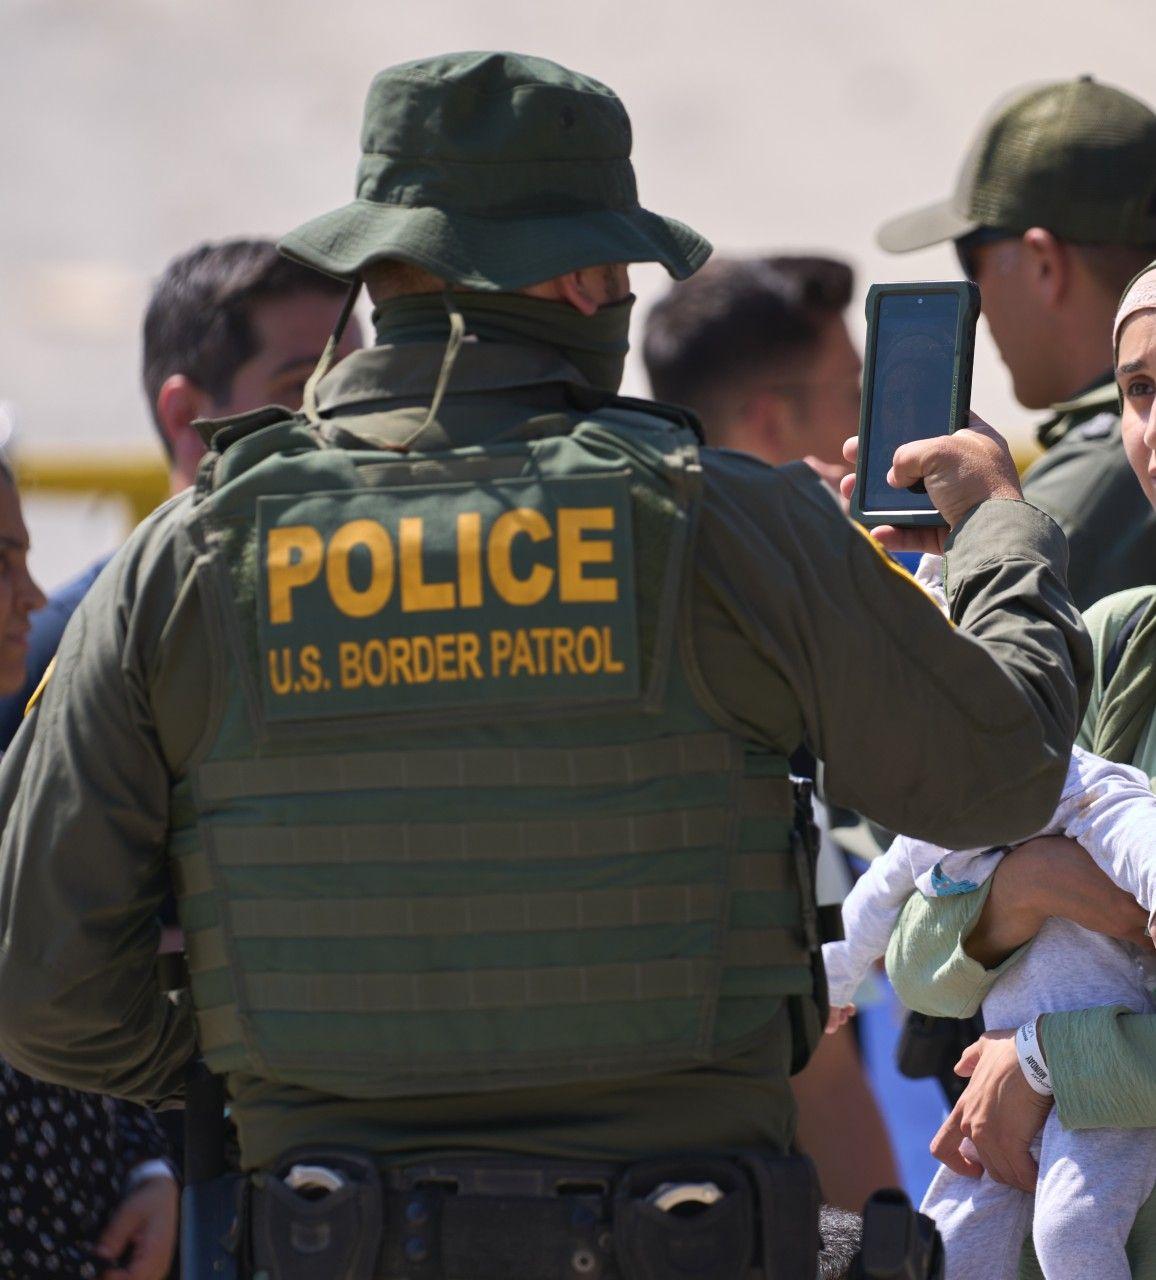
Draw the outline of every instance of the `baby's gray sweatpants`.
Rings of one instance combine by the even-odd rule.
[[[1015,1280],[1021,1248],[1029,1228],[1046,1280],[1132,1280],[1124,1248],[1138,1210],[1156,1187],[1156,1128],[1064,1130],[1053,1108],[1036,1150],[1040,1174],[1034,1196],[1000,1184],[985,1174],[978,1181],[939,1167],[921,1207],[934,1219],[945,1241],[946,1280]],[[1022,960],[999,980],[982,1007],[988,1029],[1014,1029],[1040,1013],[1122,1004],[1136,1012],[1154,1011],[1147,985],[1152,979],[1136,949],[1054,918],[1046,923]]]

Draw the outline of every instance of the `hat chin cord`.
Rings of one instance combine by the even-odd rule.
[[[442,299],[448,315],[450,326],[450,333],[427,416],[421,427],[406,443],[407,445],[434,422],[444,396],[466,333],[466,324],[451,287],[447,285],[442,294]]]
[[[361,291],[362,283],[361,279],[355,279],[345,298],[334,329],[326,343],[316,366],[307,381],[303,390],[302,409],[309,421],[315,423],[319,421],[317,401],[317,386],[332,367],[337,347],[347,326]]]
[[[410,446],[435,420],[443,400],[466,333],[466,322],[448,284],[442,294],[442,300],[449,318],[450,331],[434,391],[426,417],[409,438],[395,447],[400,452],[407,452]],[[315,423],[319,422],[317,387],[333,365],[335,352],[350,318],[361,289],[361,280],[353,284],[343,304],[336,326],[304,388],[302,409],[309,421]]]

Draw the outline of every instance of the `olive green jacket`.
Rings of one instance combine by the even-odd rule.
[[[1133,1014],[1118,1006],[1044,1015],[1042,1031],[1060,1119],[1066,1128],[1131,1127],[1150,1128],[1156,1123],[1156,1016]],[[910,1008],[940,1016],[967,1017],[975,1012],[998,977],[1019,959],[1022,949],[994,970],[987,970],[962,950],[990,891],[990,881],[974,893],[934,899],[912,896],[893,935],[887,958],[888,971],[901,1000]],[[1102,696],[1103,659],[1120,627],[1152,592],[1143,589],[1124,592],[1099,602],[1086,613],[1096,657],[1092,694],[1078,742],[1091,750]],[[1156,1195],[1139,1215],[1129,1246],[1134,1275],[1156,1276]],[[1141,734],[1132,763],[1156,776],[1156,715]],[[1026,1277],[1038,1275],[1033,1262],[1020,1273]]]
[[[1055,523],[1025,503],[993,500],[976,508],[955,532],[947,559],[952,622],[844,516],[817,476],[803,464],[774,470],[744,455],[704,450],[702,503],[694,557],[692,636],[703,678],[719,704],[759,742],[790,753],[805,739],[826,764],[829,794],[889,827],[964,846],[1039,828],[1057,799],[1090,673],[1087,637],[1065,587],[1065,543]],[[41,1078],[157,1104],[179,1097],[195,1041],[192,1012],[159,993],[154,975],[156,912],[169,880],[164,851],[172,791],[205,728],[209,674],[203,637],[213,603],[201,594],[191,546],[180,532],[191,498],[185,493],[145,521],[94,586],[69,625],[51,678],[0,769],[0,1055]],[[338,1099],[234,1074],[228,1080],[246,1164],[261,1164],[296,1142],[345,1141],[396,1154],[453,1147],[614,1159],[676,1148],[784,1147],[794,1130],[788,1075],[791,1037],[785,1027],[771,1049],[710,1070],[578,1086],[394,1101]],[[413,444],[430,450],[496,437],[507,414],[571,408],[591,391],[570,366],[542,347],[542,375],[529,386],[508,371],[525,365],[525,347],[466,343],[436,425]],[[323,416],[379,399],[381,407],[428,404],[443,356],[440,342],[364,351],[343,362],[319,387]],[[367,416],[362,437],[388,447]]]
[[[1121,436],[1118,391],[1110,370],[1101,382],[1073,400],[1053,407],[1054,416],[1042,425],[1037,436],[1046,452],[1026,472],[1023,482],[1025,498],[1058,521],[1069,541],[1069,587],[1078,606],[1084,610],[1101,598],[1124,589],[1156,582],[1156,516],[1136,481],[1124,451]]]

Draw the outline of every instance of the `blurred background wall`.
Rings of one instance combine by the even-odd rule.
[[[100,449],[124,458],[148,456],[155,442],[138,383],[138,324],[150,282],[170,257],[201,240],[247,233],[273,235],[351,196],[363,94],[373,72],[386,64],[451,49],[507,47],[557,59],[606,81],[623,96],[635,124],[635,155],[644,203],[693,224],[725,251],[828,250],[855,262],[861,294],[872,280],[934,278],[958,274],[947,248],[897,259],[879,253],[871,237],[881,219],[948,193],[964,146],[987,106],[1010,86],[1090,72],[1152,101],[1152,0],[974,0],[951,6],[940,0],[534,0],[153,0],[0,0],[0,428],[14,453]],[[124,536],[125,513],[107,500],[34,498],[28,503],[36,572],[51,588]],[[1024,434],[1029,418],[1011,399],[1004,370],[984,333],[972,402],[980,413],[1011,434]],[[660,269],[637,269],[638,322],[666,279]],[[631,364],[626,391],[644,391],[639,366]]]

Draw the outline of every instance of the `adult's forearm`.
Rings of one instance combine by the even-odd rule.
[[[988,880],[974,892],[930,899],[917,892],[910,897],[891,936],[886,958],[887,972],[903,1005],[929,1015],[962,1018],[972,1016],[1006,966],[988,970],[965,950],[964,945],[984,907],[992,884]]]
[[[1116,1006],[1045,1015],[1041,1020],[1040,1030],[1061,1123],[1068,1129],[1110,1127],[1147,1128],[1156,1126],[1156,1014],[1134,1014],[1122,1007]]]

